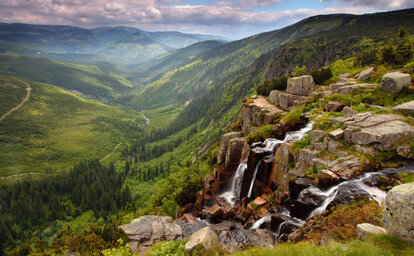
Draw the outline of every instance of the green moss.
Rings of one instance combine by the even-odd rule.
[[[398,173],[398,178],[399,178],[401,182],[405,183],[409,183],[414,182],[414,174],[412,173],[400,173],[399,175]]]
[[[287,125],[288,126],[292,127],[298,124],[299,124],[304,108],[303,106],[297,106],[291,111],[287,114],[281,119],[281,122]]]
[[[297,154],[301,148],[302,149],[308,147],[310,144],[310,136],[309,134],[305,136],[300,140],[296,141],[294,141],[290,147],[290,149],[293,154]]]
[[[248,140],[247,138],[248,143],[259,142],[257,141],[262,141],[273,136],[273,125],[268,125],[260,127],[258,130],[251,132],[248,136]]]

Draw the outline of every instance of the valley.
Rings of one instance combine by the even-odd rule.
[[[279,29],[232,41],[216,36],[175,32],[151,32],[124,26],[87,29],[79,27],[1,23],[0,29],[0,229],[0,255],[228,255],[350,255],[403,255],[414,254],[412,227],[414,170],[413,165],[414,105],[414,8],[395,11],[359,15],[343,14],[316,15]],[[373,225],[382,236],[363,237],[361,223]],[[406,204],[399,203],[395,194],[405,198]]]

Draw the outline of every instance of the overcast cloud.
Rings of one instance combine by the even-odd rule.
[[[322,0],[315,2],[331,6],[316,9],[312,8],[302,8],[299,3],[295,8],[283,9],[288,0],[248,0],[206,1],[206,4],[199,4],[204,1],[166,0],[119,0],[115,1],[101,0],[9,0],[0,2],[0,21],[8,23],[15,22],[41,24],[61,24],[85,27],[126,25],[148,30],[177,30],[185,32],[218,34],[230,37],[241,37],[267,30],[279,28],[309,16],[320,14],[339,13],[351,13],[355,14],[374,11],[414,7],[413,0]]]

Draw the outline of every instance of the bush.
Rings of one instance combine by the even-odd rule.
[[[327,130],[331,128],[332,127],[331,116],[329,114],[325,114],[315,119],[315,128],[318,129],[323,130]]]
[[[293,77],[297,77],[302,76],[307,74],[307,67],[305,66],[301,66],[303,67],[296,66],[295,69],[294,73],[293,71],[291,75]]]
[[[389,43],[387,44],[381,48],[380,52],[381,60],[382,63],[392,64],[396,63],[396,54],[394,45],[391,43]]]
[[[251,143],[260,141],[264,141],[264,140],[273,136],[273,125],[267,125],[261,127],[257,130],[252,132],[248,135],[248,143]]]
[[[370,49],[368,50],[363,52],[358,55],[357,56],[355,60],[356,63],[361,66],[366,66],[374,64],[378,62],[378,50],[376,49]]]
[[[287,86],[287,82],[288,78],[287,76],[282,76],[278,78],[274,78],[271,80],[266,80],[262,83],[257,86],[256,89],[257,94],[265,96],[268,96],[272,90],[286,90]]]
[[[297,106],[291,111],[287,114],[281,119],[281,122],[290,127],[292,127],[300,123],[300,121],[304,107],[302,106]]]
[[[328,67],[325,68],[317,69],[313,69],[311,72],[311,76],[312,76],[315,82],[315,83],[320,85],[324,83],[326,81],[333,77],[331,69]]]

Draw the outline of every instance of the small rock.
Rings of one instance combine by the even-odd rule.
[[[367,69],[358,74],[358,76],[356,78],[359,80],[368,80],[373,72],[375,68],[371,67]]]
[[[357,230],[357,237],[362,240],[366,240],[370,235],[378,235],[387,234],[387,232],[384,228],[370,224],[371,223],[360,223],[362,224],[357,224],[356,228]]]
[[[355,115],[355,111],[350,108],[351,107],[345,106],[342,111],[343,118],[344,117],[351,117],[351,116]]]
[[[400,105],[398,105],[392,108],[393,110],[403,112],[407,114],[414,114],[414,100]]]
[[[335,185],[339,183],[339,179],[338,175],[337,175],[331,171],[326,169],[325,169],[318,172],[318,184],[323,187],[329,187],[333,185]]]
[[[342,103],[334,101],[330,101],[324,105],[324,110],[328,112],[337,112],[341,111],[344,106]]]
[[[344,132],[345,131],[340,128],[339,128],[335,130],[330,132],[329,135],[331,138],[335,139],[339,139],[343,137]]]
[[[266,200],[260,197],[257,197],[254,201],[255,204],[260,207],[264,206],[267,202]]]
[[[393,72],[391,73],[386,74],[381,78],[380,89],[381,89],[388,92],[397,93],[401,92],[404,89],[409,87],[410,82],[411,78],[409,74],[407,74],[399,72]]]
[[[206,227],[196,232],[191,236],[189,240],[185,245],[185,249],[187,253],[191,254],[195,248],[199,245],[203,246],[204,248],[208,249],[218,244],[220,242],[219,241],[218,237],[215,232],[210,229],[210,227]]]
[[[223,210],[222,209],[219,205],[216,204],[210,208],[209,211],[208,211],[211,216],[211,217],[216,218],[222,215],[223,214]]]

